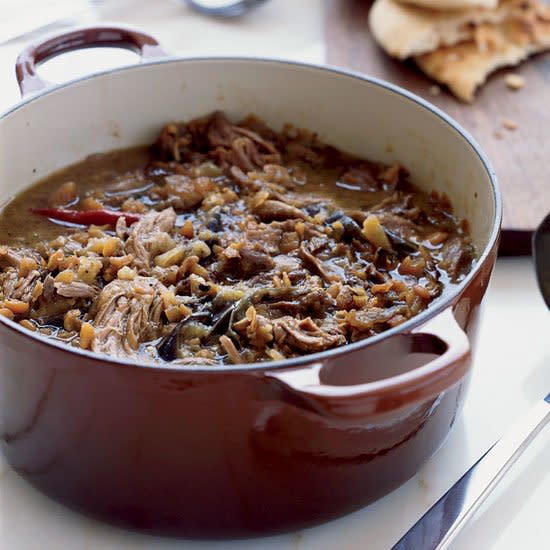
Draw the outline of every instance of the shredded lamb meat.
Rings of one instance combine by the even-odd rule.
[[[466,224],[456,221],[447,197],[422,192],[409,181],[407,171],[398,164],[387,166],[352,157],[320,141],[313,133],[286,125],[277,133],[252,115],[235,124],[220,111],[202,119],[165,125],[154,146],[94,156],[43,181],[11,201],[0,214],[0,315],[73,346],[116,357],[159,363],[170,361],[180,366],[267,361],[320,352],[374,335],[407,321],[464,278],[475,260]]]
[[[3,296],[5,301],[14,300],[22,301],[26,303],[30,301],[32,298],[35,287],[40,280],[40,272],[36,270],[29,272],[26,276],[22,276],[14,269],[9,269],[0,275],[0,284]]]
[[[127,254],[131,254],[133,258],[133,263],[138,273],[142,273],[147,274],[152,262],[153,258],[162,251],[165,251],[166,245],[170,243],[171,239],[169,232],[173,229],[176,219],[176,212],[171,208],[158,212],[152,212],[147,214],[138,222],[132,226],[125,244],[125,250]]]
[[[150,277],[137,277],[132,281],[116,280],[106,285],[98,297],[96,306],[97,310],[94,321],[95,335],[92,346],[93,351],[105,353],[116,356],[130,356],[137,351],[141,342],[154,339],[159,336],[161,325],[161,316],[163,309],[161,294],[168,290],[157,279]]]
[[[274,336],[275,340],[279,345],[284,347],[288,346],[291,350],[295,350],[308,353],[322,351],[345,343],[346,339],[340,328],[334,323],[330,321],[326,321],[319,326],[309,317],[300,320],[289,316],[285,316],[274,320]]]

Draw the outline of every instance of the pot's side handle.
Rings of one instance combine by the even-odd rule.
[[[350,419],[391,412],[429,400],[452,387],[463,379],[469,369],[471,351],[468,337],[457,323],[451,308],[448,308],[414,331],[398,337],[410,339],[410,349],[419,352],[439,353],[436,358],[421,366],[389,378],[353,385],[332,385],[323,382],[323,370],[329,366],[320,362],[306,367],[279,371],[268,371],[264,375],[278,381],[288,391],[304,400],[321,413],[344,419]],[[330,364],[330,370],[338,369],[338,364],[343,365],[351,359],[344,354]]]
[[[150,35],[130,28],[115,26],[95,26],[75,29],[65,33],[49,37],[28,46],[18,57],[16,63],[16,75],[22,97],[44,90],[51,85],[40,77],[36,71],[37,65],[51,58],[64,53],[80,49],[98,47],[118,47],[132,50],[139,54],[142,61],[168,56],[161,48],[158,41]]]

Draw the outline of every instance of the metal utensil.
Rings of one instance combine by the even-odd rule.
[[[441,499],[393,546],[392,550],[440,550],[447,549],[460,531],[500,481],[511,466],[550,420],[550,393],[545,398],[532,407],[512,428],[506,435],[487,451]]]
[[[491,447],[441,498],[394,546],[392,550],[440,550],[447,549],[451,543],[522,453],[538,434],[550,422],[550,392],[546,397],[535,405],[513,425],[506,435]],[[546,304],[550,309],[550,213],[537,229],[533,238],[533,253],[538,283]]]
[[[218,5],[212,5],[212,3],[206,0],[185,0],[187,4],[196,10],[211,16],[225,18],[237,17],[242,15],[254,8],[266,2],[268,0],[230,0],[223,2],[214,2]]]

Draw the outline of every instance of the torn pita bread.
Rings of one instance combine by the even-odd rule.
[[[369,13],[369,24],[371,32],[377,41],[391,56],[401,59],[429,52],[437,49],[442,46],[450,46],[472,38],[473,29],[477,24],[486,23],[498,24],[506,19],[510,11],[523,0],[502,0],[497,9],[491,10],[480,8],[452,11],[439,11],[402,4],[395,0],[376,0]]]
[[[476,90],[492,72],[501,67],[516,65],[531,55],[550,49],[550,7],[532,1],[522,17],[514,17],[498,25],[481,25],[475,31],[474,39],[451,47],[447,47],[416,57],[415,61],[424,72],[437,81],[448,86],[454,95],[463,101],[470,102],[473,98]]]
[[[497,7],[499,0],[399,0],[401,3],[413,5],[420,7],[428,8],[441,11],[456,10],[479,7],[489,9],[494,9]]]

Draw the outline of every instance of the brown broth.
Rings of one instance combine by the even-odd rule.
[[[45,207],[51,194],[62,184],[68,181],[77,181],[79,191],[82,196],[89,191],[101,190],[111,183],[119,176],[131,171],[143,169],[149,158],[149,147],[143,146],[119,150],[107,153],[91,155],[82,161],[60,170],[35,183],[16,195],[2,208],[0,218],[0,235],[2,235],[2,244],[21,246],[31,246],[41,240],[51,240],[63,233],[69,233],[74,230],[52,222],[45,218],[29,214],[29,208],[41,208]]]

